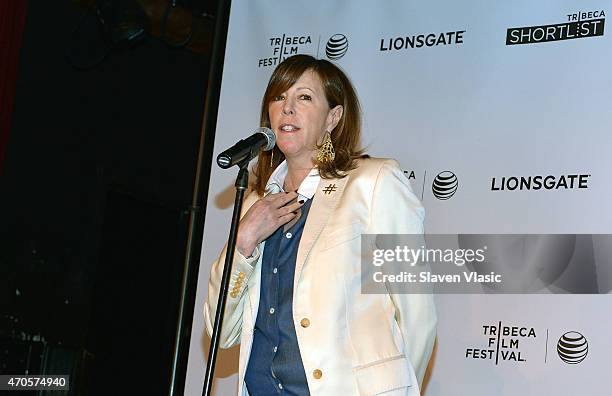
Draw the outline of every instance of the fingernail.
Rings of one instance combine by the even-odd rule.
[[[306,201],[303,200],[300,200],[299,203],[302,204]]]

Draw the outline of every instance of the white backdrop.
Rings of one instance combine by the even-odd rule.
[[[314,0],[308,1],[233,0],[231,13],[214,155],[257,128],[259,106],[267,81],[279,59],[300,52],[327,59],[326,46],[332,37],[347,51],[334,61],[347,72],[357,89],[364,112],[364,144],[372,156],[398,158],[425,206],[427,233],[538,233],[599,234],[612,233],[612,211],[608,204],[612,195],[612,33],[605,32],[605,13],[612,10],[612,1],[529,1],[497,2],[474,0],[460,2],[387,0],[383,2]],[[573,259],[556,283],[539,295],[438,295],[437,304],[439,317],[438,344],[425,394],[429,395],[543,395],[607,394],[608,357],[612,355],[611,297],[612,281],[612,245],[606,236],[580,237],[575,249],[581,260]],[[210,266],[226,240],[233,201],[235,172],[212,170],[185,394],[198,395],[201,391],[208,346],[202,316]],[[216,379],[216,395],[236,394],[237,348],[221,353]],[[574,330],[588,341],[588,356],[578,364],[564,363],[555,349],[560,336]],[[541,176],[569,181],[576,178],[573,187],[501,190],[501,179]],[[435,176],[444,171],[456,180],[457,189],[449,199],[437,199],[432,190]],[[515,30],[513,36],[540,42],[506,45],[508,29],[559,24],[553,28]],[[506,330],[506,335],[491,335],[491,328]],[[435,40],[434,45],[418,45],[419,40]],[[582,37],[552,41],[570,35]],[[414,48],[404,43],[413,40]]]

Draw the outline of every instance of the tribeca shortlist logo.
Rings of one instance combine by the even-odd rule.
[[[432,191],[435,197],[441,200],[448,200],[454,195],[458,188],[458,181],[457,177],[453,172],[449,171],[443,171],[438,174],[434,179],[432,186]]]
[[[556,24],[536,26],[516,27],[507,29],[506,40],[506,45],[529,44],[557,41],[581,38],[600,36],[604,36],[605,14],[604,10],[600,10],[586,12],[582,11],[571,14],[566,14],[567,18],[567,22]]]
[[[342,34],[334,34],[328,41],[325,49],[327,57],[331,60],[337,60],[341,58],[345,55],[348,50],[349,45],[348,40],[346,36]]]
[[[558,341],[557,346],[557,351],[560,358],[567,364],[577,364],[583,361],[586,357],[588,353],[588,343],[585,337],[581,333],[574,331],[570,331],[563,334]]]

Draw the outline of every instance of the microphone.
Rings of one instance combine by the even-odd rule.
[[[244,161],[249,161],[258,155],[261,147],[265,151],[272,149],[275,145],[275,134],[270,128],[260,127],[250,136],[237,142],[235,145],[224,151],[217,156],[217,163],[222,169],[227,169]]]

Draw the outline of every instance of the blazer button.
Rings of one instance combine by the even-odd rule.
[[[301,318],[300,325],[304,328],[305,328],[309,327],[310,323],[310,322],[308,318],[303,318],[302,320]]]
[[[322,371],[318,369],[315,369],[313,372],[313,377],[316,379],[320,379],[322,376]]]

